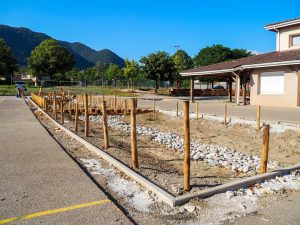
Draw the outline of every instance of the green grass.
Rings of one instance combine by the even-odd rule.
[[[136,96],[136,94],[128,92],[123,91],[120,89],[112,87],[107,87],[91,86],[85,87],[72,86],[68,87],[63,87],[63,89],[66,93],[69,89],[70,92],[75,94],[76,93],[80,94],[81,93],[86,93],[94,95],[99,95],[103,94],[108,95],[112,95],[116,94],[117,96],[132,97]],[[0,96],[14,96],[17,92],[15,86],[5,85],[0,85]],[[39,91],[39,87],[26,87],[28,91],[25,91],[25,95],[29,95],[33,92],[37,92]],[[60,87],[48,87],[43,89],[43,92],[58,91],[60,92]]]

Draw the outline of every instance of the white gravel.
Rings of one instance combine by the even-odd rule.
[[[241,172],[246,173],[255,173],[260,170],[260,166],[261,160],[258,156],[250,156],[229,148],[216,145],[208,144],[202,144],[196,141],[191,142],[191,158],[194,160],[203,160],[207,162],[210,166],[221,166],[232,170]],[[170,148],[178,151],[183,152],[183,138],[178,135],[174,133],[166,132],[161,132],[155,129],[138,125],[137,126],[137,134],[150,136],[154,142],[164,145]],[[109,116],[108,121],[109,127],[127,132],[128,134],[130,131],[130,124],[126,123],[121,120],[122,116]],[[280,167],[280,163],[276,161],[268,163],[268,170],[278,169]],[[90,116],[90,120],[100,123],[102,122],[102,116]]]
[[[133,207],[137,210],[141,212],[148,212],[150,207],[153,202],[154,204],[154,199],[149,195],[147,190],[138,185],[135,181],[125,179],[118,175],[115,169],[111,168],[103,168],[98,160],[94,159],[79,159],[85,168],[87,168],[90,173],[95,175],[100,175],[104,176],[108,180],[107,185],[109,189],[121,196]]]

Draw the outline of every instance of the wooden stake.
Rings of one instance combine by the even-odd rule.
[[[74,117],[75,123],[75,132],[78,132],[78,121],[79,107],[79,103],[77,102],[75,106],[75,119]]]
[[[256,117],[257,123],[257,130],[259,131],[261,126],[260,125],[260,121],[261,111],[261,107],[259,104],[257,107],[257,119]]]
[[[224,125],[228,124],[227,123],[227,105],[225,102],[224,109]]]
[[[108,149],[109,147],[109,142],[108,131],[108,127],[107,114],[106,101],[103,101],[102,104],[102,110],[103,124],[103,128],[104,144],[104,149]]]
[[[116,94],[114,94],[114,109],[116,109],[116,105],[117,101]]]
[[[138,169],[138,161],[137,148],[137,144],[136,127],[136,100],[135,98],[131,98],[130,100],[131,114],[131,141],[132,159],[132,166],[134,169]]]
[[[64,124],[64,111],[63,102],[64,100],[63,95],[60,102],[61,117],[61,124]]]
[[[196,118],[199,119],[199,113],[198,102],[196,102]]]
[[[56,105],[57,107],[56,98],[56,94],[54,90],[53,92],[53,114],[56,121],[57,119],[57,110]]]
[[[153,112],[155,115],[155,99],[153,99]]]
[[[190,133],[189,114],[189,103],[188,101],[184,101],[183,103],[183,107],[184,125],[184,191],[189,191],[190,189]]]
[[[261,173],[263,174],[267,172],[268,153],[269,149],[269,131],[270,125],[264,125],[263,136],[263,143],[262,156],[261,169]]]
[[[179,104],[177,100],[176,107],[176,115],[178,118],[178,110]]]
[[[127,100],[125,98],[124,103],[124,114],[126,117],[127,113]]]
[[[84,97],[84,104],[85,110],[84,108],[85,118],[85,137],[88,137],[89,135],[89,116],[88,101],[88,96],[85,92]]]

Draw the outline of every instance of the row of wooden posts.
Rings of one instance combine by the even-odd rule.
[[[189,192],[190,188],[190,124],[189,101],[183,101],[183,117],[184,139],[184,166],[183,170],[184,174],[184,190]],[[133,169],[138,169],[139,167],[137,145],[136,122],[136,114],[137,98],[131,98],[130,101],[131,130],[131,145],[132,165]],[[80,111],[79,110],[79,102],[83,100],[84,106],[84,116],[85,136],[88,137],[89,135],[89,99],[91,102],[91,99],[86,93],[78,98],[75,107],[75,114],[74,118],[75,128],[75,132],[78,132],[78,119]],[[262,154],[261,173],[266,173],[267,169],[268,154],[269,138],[269,125],[264,125],[263,134],[263,149]],[[109,136],[107,116],[107,106],[106,101],[102,97],[102,110],[101,108],[103,119],[103,130],[104,142],[103,147],[108,150],[109,146]],[[37,104],[45,110],[47,110],[47,100],[40,96],[36,95],[32,93],[31,97]],[[52,97],[53,101],[52,103],[53,105],[53,116],[57,121],[57,111],[56,107],[57,103],[55,92],[54,92]],[[61,95],[60,105],[61,121],[62,125],[64,122],[64,111],[63,109],[64,95]],[[227,118],[227,106],[225,103],[224,123],[226,124]],[[196,105],[196,113],[198,119],[199,117],[198,102]],[[257,114],[260,122],[260,106],[256,109],[258,110]],[[155,113],[155,101],[153,98],[153,113]],[[176,104],[176,114],[178,117],[178,101]],[[68,94],[69,102],[71,98]],[[258,126],[260,130],[260,123],[258,123]],[[114,101],[114,104],[117,104],[116,101]]]

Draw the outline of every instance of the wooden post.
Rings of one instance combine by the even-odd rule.
[[[138,161],[137,148],[137,144],[136,127],[136,100],[135,98],[131,98],[130,100],[131,114],[131,141],[132,159],[132,165],[133,169],[138,169]]]
[[[114,95],[114,109],[116,109],[117,100],[116,95],[115,93]]]
[[[107,114],[106,101],[103,101],[102,104],[102,112],[103,124],[103,128],[104,144],[104,149],[108,149],[109,147],[109,142],[108,131],[108,127]]]
[[[261,173],[263,174],[267,172],[268,155],[269,147],[269,131],[270,125],[265,125],[263,131],[263,145],[262,154],[261,169]]]
[[[227,105],[225,102],[224,111],[224,125],[228,124],[227,123]]]
[[[44,99],[44,107],[45,113],[47,110],[48,105],[47,107],[48,104],[47,99],[45,97]]]
[[[259,104],[257,107],[257,113],[256,118],[257,122],[256,120],[257,124],[257,131],[261,130],[260,129],[260,121],[261,107]]]
[[[68,104],[69,103],[68,105],[69,107],[68,106],[69,116],[72,117],[72,103],[71,98],[70,91],[68,91],[68,102],[69,100]]]
[[[64,108],[63,105],[64,107],[63,100],[64,102],[64,97],[62,96],[60,103],[61,118],[61,124],[64,124]]]
[[[153,99],[153,112],[155,115],[155,99]]]
[[[190,101],[193,102],[194,102],[194,78],[195,77],[191,76],[190,81]]]
[[[188,101],[184,101],[183,103],[183,107],[184,125],[184,191],[189,191],[190,189],[190,133],[189,114],[189,103]]]
[[[176,115],[178,118],[178,108],[179,104],[177,100],[176,107]]]
[[[127,100],[125,98],[124,103],[124,114],[126,117],[127,113]]]
[[[56,99],[57,101],[56,96],[56,94],[54,90],[53,92],[53,112],[55,120],[57,120],[57,110],[56,105],[57,107]]]
[[[78,132],[78,121],[79,107],[79,103],[77,102],[75,106],[75,119],[74,117],[75,123],[75,132]]]
[[[230,78],[229,85],[229,102],[232,102],[232,81]]]
[[[89,133],[89,116],[88,101],[88,96],[85,92],[84,97],[84,104],[85,110],[84,108],[85,118],[85,137],[88,137]]]
[[[198,102],[196,102],[196,118],[199,119],[199,113]]]

